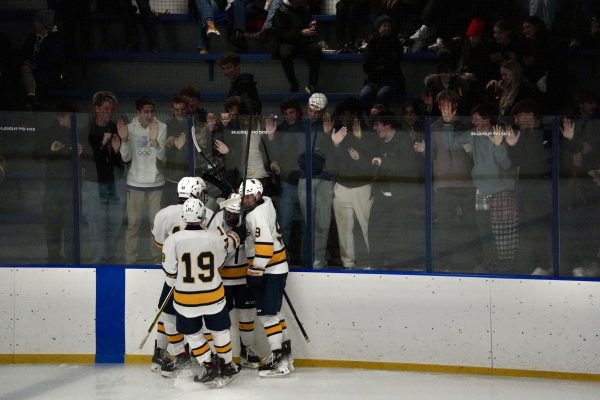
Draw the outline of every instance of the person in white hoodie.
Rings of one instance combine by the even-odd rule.
[[[165,162],[166,125],[155,118],[155,104],[153,100],[144,96],[135,102],[137,114],[127,126],[121,120],[117,127],[122,142],[120,150],[122,160],[127,163],[131,162],[127,176],[127,209],[128,225],[125,237],[125,254],[127,264],[135,263],[137,259],[138,235],[144,212],[146,212],[150,222],[154,220],[156,214],[160,209],[165,178],[161,171],[161,164]],[[158,252],[151,244],[150,248],[154,259],[158,260]]]

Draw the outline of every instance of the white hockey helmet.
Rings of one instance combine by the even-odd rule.
[[[257,179],[247,179],[246,182],[244,195],[254,195],[261,194],[262,196],[263,188],[262,183]],[[243,190],[244,192],[244,185],[243,181],[241,185],[240,185],[238,193],[241,197]]]
[[[178,195],[181,198],[191,198],[189,197],[199,198],[202,193],[206,191],[206,184],[202,178],[196,177],[184,177],[179,181],[177,189]]]
[[[183,221],[189,224],[192,223],[204,223],[206,216],[206,209],[203,203],[198,199],[194,198],[190,198],[183,203],[182,214]]]
[[[241,212],[240,202],[241,200],[239,193],[231,193],[228,198],[229,199],[235,199],[239,200],[235,203],[230,204],[225,207],[225,210],[231,213],[238,214]]]

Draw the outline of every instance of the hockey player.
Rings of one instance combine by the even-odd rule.
[[[160,210],[155,217],[152,232],[156,246],[161,249],[167,237],[173,233],[184,229],[186,225],[182,217],[182,204],[189,198],[200,198],[206,194],[206,184],[200,177],[184,177],[179,182],[177,188],[179,204],[168,206]],[[171,300],[164,309],[157,326],[157,336],[156,345],[152,359],[151,370],[155,372],[159,372],[166,377],[172,376],[171,372],[163,370],[162,366],[170,361],[167,349],[170,343],[171,354],[177,355],[184,353],[184,344],[183,335],[177,332],[175,324],[176,313]],[[159,301],[159,308],[163,303],[170,289],[165,283]],[[212,216],[212,210],[206,209],[208,219]],[[188,356],[187,365],[191,365],[191,361]]]
[[[248,368],[258,368],[260,360],[253,350],[254,342],[254,321],[256,313],[254,297],[251,290],[247,285],[246,279],[248,264],[244,247],[239,247],[235,253],[229,254],[220,272],[225,289],[228,311],[235,310],[237,315],[241,345],[240,353],[241,365]],[[237,203],[226,206],[224,210],[217,212],[213,223],[227,232],[239,224],[240,210],[240,196],[237,192],[229,195],[229,199],[238,199]]]
[[[284,321],[279,317],[288,270],[286,252],[281,233],[276,217],[276,211],[270,198],[262,195],[263,188],[261,182],[256,179],[247,179],[245,186],[241,185],[239,191],[243,198],[243,206],[246,213],[246,226],[248,233],[245,243],[245,247],[249,265],[247,279],[248,285],[252,288],[256,303],[257,314],[264,327],[272,353],[265,361],[263,366],[259,367],[259,376],[264,377],[282,376],[290,373],[293,369],[291,357],[291,342],[283,337],[287,335]]]
[[[222,281],[217,269],[223,265],[228,252],[235,252],[246,233],[243,226],[233,228],[226,236],[224,232],[216,233],[205,229],[206,217],[206,209],[200,200],[193,198],[184,201],[182,215],[187,227],[167,237],[163,247],[163,268],[166,274],[165,283],[170,287],[175,287],[173,294],[173,304],[176,311],[176,327],[179,332],[183,333],[190,346],[192,356],[205,367],[202,375],[194,378],[195,382],[200,382],[212,387],[220,387],[227,384],[239,374],[240,368],[232,362],[232,349],[229,329],[231,324],[226,306],[225,293]],[[203,325],[212,332],[217,358],[213,357],[202,331]],[[180,355],[163,367],[170,372],[176,370]]]

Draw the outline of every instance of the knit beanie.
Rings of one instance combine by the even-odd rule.
[[[466,32],[466,36],[468,37],[477,36],[483,36],[484,32],[485,24],[483,19],[481,18],[475,18],[473,19],[472,19]]]
[[[54,11],[49,9],[44,9],[46,10],[41,10],[37,12],[34,16],[34,21],[37,22],[48,30],[51,31],[54,27],[54,21],[55,15]]]
[[[386,22],[392,23],[392,20],[390,16],[383,14],[385,15],[381,15],[375,19],[374,24],[374,28],[376,32],[379,29],[380,25]]]

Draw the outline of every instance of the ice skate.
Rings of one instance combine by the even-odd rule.
[[[287,361],[281,349],[273,351],[271,355],[266,359],[264,361],[264,365],[259,367],[259,377],[277,377],[284,376],[290,374],[290,369]]]
[[[154,353],[152,357],[151,372],[160,372],[163,366],[171,361],[171,359],[167,351],[163,349],[157,347],[154,349]]]
[[[169,362],[162,366],[161,373],[162,377],[170,378],[174,377],[178,375],[185,370],[191,370],[191,359],[189,353],[181,353],[176,356],[174,360],[169,360]]]
[[[287,361],[290,371],[291,372],[292,372],[296,369],[295,368],[293,364],[294,360],[293,361],[291,346],[291,339],[290,341],[289,339],[282,342],[282,351],[284,356]]]
[[[240,357],[240,364],[244,367],[248,368],[257,369],[260,363],[260,359],[254,352],[251,346],[246,346],[243,344],[241,344]]]

